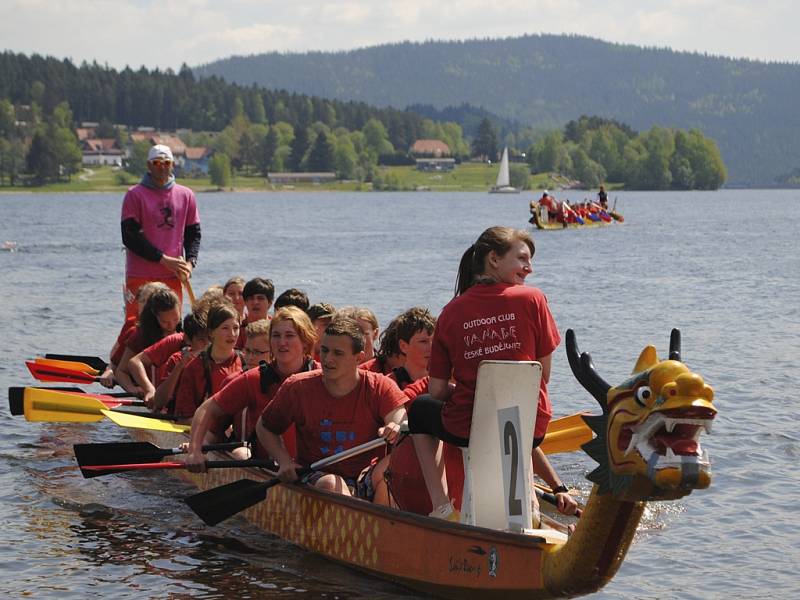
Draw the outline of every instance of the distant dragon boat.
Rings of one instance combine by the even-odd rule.
[[[668,360],[658,360],[654,346],[644,348],[630,378],[613,388],[596,373],[590,356],[579,351],[573,331],[566,335],[569,363],[576,378],[599,402],[603,415],[584,417],[597,436],[582,447],[600,465],[587,477],[595,484],[576,529],[569,538],[551,530],[534,529],[502,530],[448,522],[380,506],[296,484],[282,484],[271,489],[265,500],[241,512],[247,519],[265,531],[308,550],[351,567],[437,597],[464,599],[477,597],[502,600],[552,598],[592,593],[610,581],[623,561],[648,500],[675,500],[710,485],[711,476],[707,456],[700,450],[699,435],[710,430],[715,414],[712,389],[680,361],[680,335],[673,329]],[[217,469],[200,475],[181,470],[173,472],[204,490],[243,479],[266,480],[268,475],[256,469]],[[187,439],[184,435],[136,428],[130,432],[138,440],[172,448]],[[501,510],[510,511],[513,490]],[[483,479],[478,487],[487,488]]]
[[[530,209],[531,215],[529,222],[538,229],[543,230],[558,230],[572,228],[591,228],[604,227],[616,223],[620,223],[624,222],[624,218],[620,213],[615,210],[608,211],[609,219],[605,219],[598,217],[598,221],[590,218],[584,218],[582,223],[576,220],[565,220],[563,221],[550,218],[550,214],[547,207],[535,200],[530,202]]]

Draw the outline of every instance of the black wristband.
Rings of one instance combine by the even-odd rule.
[[[569,490],[563,483],[558,486],[552,489],[552,492],[554,495],[560,493],[567,493],[570,491]]]

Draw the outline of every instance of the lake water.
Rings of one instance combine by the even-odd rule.
[[[665,356],[672,326],[683,331],[683,359],[714,388],[719,412],[712,435],[703,438],[716,472],[711,488],[677,502],[651,505],[622,569],[597,598],[796,598],[800,592],[800,530],[795,502],[800,498],[800,406],[797,371],[800,354],[800,260],[795,212],[800,206],[800,191],[721,191],[713,193],[617,193],[618,206],[627,223],[602,229],[538,232],[532,283],[545,291],[560,329],[575,328],[581,348],[591,352],[599,372],[612,385],[627,377],[642,347],[653,342]],[[361,575],[264,536],[239,519],[208,529],[179,501],[190,489],[165,474],[140,474],[83,480],[76,468],[70,445],[83,441],[125,441],[125,432],[108,423],[87,426],[28,422],[0,410],[0,593],[5,597],[81,598],[103,594],[116,598],[412,598],[405,589]],[[198,197],[204,231],[200,260],[193,282],[197,291],[235,275],[272,277],[278,292],[291,286],[305,289],[312,301],[371,306],[383,324],[410,305],[425,305],[438,312],[451,296],[459,256],[487,225],[527,226],[529,195],[417,193],[377,194],[217,194]],[[106,356],[121,323],[122,252],[118,225],[121,194],[67,195],[0,195],[0,240],[16,241],[17,252],[0,251],[0,386],[34,385],[22,361],[45,351]],[[595,401],[572,379],[562,347],[555,352],[550,389],[557,416],[585,410],[597,412]],[[565,481],[589,492],[584,475],[594,463],[581,453],[555,459]]]

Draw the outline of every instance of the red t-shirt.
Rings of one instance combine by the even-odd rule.
[[[262,416],[262,423],[270,431],[280,436],[294,423],[297,431],[297,462],[302,465],[309,465],[323,458],[367,442],[377,437],[377,430],[384,425],[384,417],[397,408],[405,404],[407,398],[388,377],[359,369],[359,382],[355,389],[343,397],[335,398],[324,387],[322,370],[292,375],[283,383],[272,401],[267,406]],[[324,470],[348,478],[355,478],[363,468],[369,465],[371,460],[384,454],[384,450],[380,448],[370,453],[365,453],[332,465]]]
[[[135,355],[143,351],[147,346],[142,333],[140,326],[137,325],[136,327],[132,329],[130,334],[125,343],[125,347],[131,350],[132,354]]]
[[[157,386],[165,380],[173,368],[177,361],[173,361],[171,365],[167,364],[177,352],[179,361],[180,357],[180,352],[183,346],[188,344],[184,334],[179,332],[166,336],[152,345],[146,348],[143,352],[151,362],[155,370],[154,385]]]
[[[183,332],[177,332],[166,336],[145,349],[144,353],[155,367],[159,367],[165,363],[174,353],[180,350],[184,345],[188,345],[188,340],[186,340]]]
[[[377,357],[373,357],[373,358],[364,362],[359,365],[359,369],[382,374],[387,375],[391,374],[391,370],[386,365],[383,369]]]
[[[251,438],[258,420],[266,407],[273,398],[285,378],[281,378],[276,369],[270,366],[269,382],[265,393],[261,391],[261,367],[255,367],[234,377],[215,394],[214,399],[222,410],[232,418],[235,440],[247,440]],[[296,444],[293,426],[283,434],[284,445],[292,456],[296,456]],[[302,372],[320,369],[318,363],[312,361],[305,365]],[[266,456],[266,452],[257,440],[256,456]],[[242,415],[244,411],[245,425],[242,429]]]
[[[203,353],[192,360],[185,366],[178,383],[176,391],[176,399],[175,414],[185,417],[192,417],[197,409],[207,397],[207,385]],[[240,372],[242,368],[242,361],[238,354],[234,352],[224,363],[217,363],[210,358],[206,359],[211,380],[210,386],[212,395],[220,389],[223,382],[231,373]]]
[[[482,360],[533,360],[550,355],[560,343],[560,336],[544,295],[540,290],[527,286],[502,283],[488,285],[476,284],[447,304],[438,319],[434,335],[429,370],[430,376],[447,380],[452,375],[457,383],[455,389],[444,405],[442,412],[442,424],[451,434],[464,438],[469,438],[478,366]],[[544,436],[552,410],[547,394],[546,383],[542,379],[539,392],[538,415],[534,436]]]
[[[110,362],[115,365],[118,365],[123,356],[125,350],[129,339],[134,335],[137,330],[136,324],[139,319],[136,317],[132,317],[127,319],[121,330],[114,348],[114,352],[110,357]]]

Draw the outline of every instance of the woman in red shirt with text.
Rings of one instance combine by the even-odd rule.
[[[412,403],[409,415],[409,426],[433,507],[432,516],[455,521],[460,517],[448,498],[440,440],[462,447],[468,447],[478,367],[482,360],[537,360],[543,365],[534,438],[534,465],[555,489],[565,492],[552,469],[541,469],[541,458],[547,459],[538,447],[544,437],[552,412],[547,393],[552,353],[560,342],[560,336],[541,290],[523,285],[526,277],[532,273],[531,260],[536,247],[527,231],[504,227],[491,227],[483,232],[476,242],[465,251],[460,262],[454,299],[445,306],[437,321],[430,361],[429,395],[420,396]],[[576,505],[567,493],[558,493],[559,509],[569,514],[574,513]],[[454,389],[447,384],[451,374],[456,383]],[[536,514],[539,507],[534,497]],[[535,514],[534,525],[539,525]]]
[[[269,346],[272,360],[270,364],[250,369],[232,380],[216,394],[205,401],[195,413],[192,422],[190,447],[185,460],[192,470],[204,467],[204,458],[200,449],[204,443],[216,443],[229,422],[233,419],[235,439],[246,441],[253,440],[256,423],[284,380],[292,374],[319,369],[318,363],[312,359],[313,350],[317,340],[315,329],[306,313],[293,305],[278,309],[269,325]],[[283,435],[284,442],[291,455],[295,454],[294,427]],[[260,458],[266,457],[266,452],[257,443],[253,448],[253,454]],[[245,448],[233,451],[238,458],[250,458],[250,452]]]
[[[181,374],[175,393],[176,399],[175,411],[177,415],[190,419],[204,400],[218,391],[222,383],[230,374],[242,371],[242,359],[235,349],[240,327],[238,313],[233,305],[226,299],[211,307],[208,312],[206,326],[210,343],[209,347],[188,363]]]

